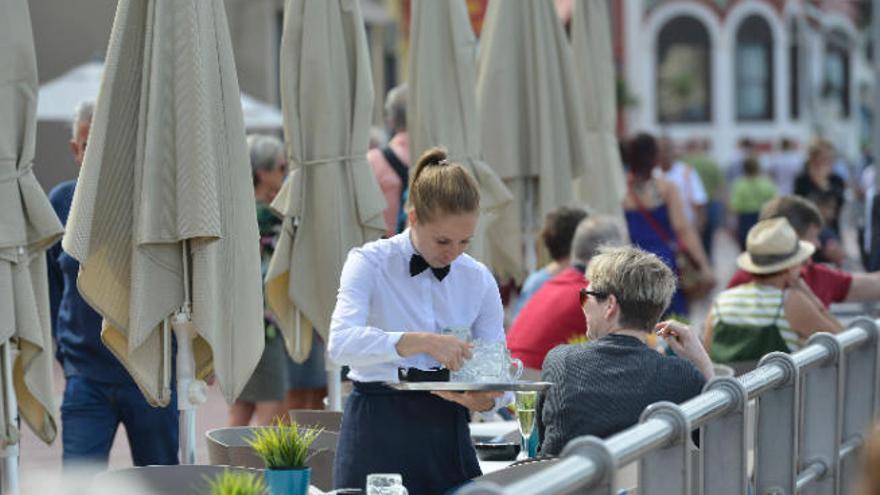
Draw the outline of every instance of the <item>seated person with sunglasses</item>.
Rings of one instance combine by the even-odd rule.
[[[538,427],[542,442],[539,452],[545,455],[558,455],[567,443],[578,436],[589,435],[606,438],[637,423],[642,412],[648,405],[660,401],[683,402],[699,394],[706,381],[713,376],[712,363],[697,337],[686,325],[672,321],[657,323],[671,301],[676,285],[674,273],[656,256],[634,247],[606,248],[590,262],[587,273],[590,286],[580,292],[587,324],[588,343],[559,346],[549,352],[543,364],[542,380],[556,384],[539,401],[537,409]],[[678,357],[664,356],[646,345],[647,335],[655,331],[666,340]]]

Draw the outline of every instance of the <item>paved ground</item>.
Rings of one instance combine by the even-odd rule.
[[[38,440],[29,429],[24,428],[21,451],[21,483],[26,493],[32,492],[26,489],[45,482],[46,477],[60,475],[61,455],[61,439],[60,435],[53,445],[47,446]],[[197,424],[200,442],[203,437],[203,432],[213,428],[225,426],[227,408],[218,388],[215,386],[210,388],[207,403],[198,410]],[[725,283],[733,273],[733,261],[738,252],[733,240],[723,232],[716,237],[715,249],[716,273],[720,283]],[[116,469],[132,466],[128,448],[128,442],[122,427],[117,433],[110,461],[110,469]],[[692,321],[702,329],[702,322],[707,313],[711,297],[692,306]],[[56,404],[60,405],[64,381],[60,368],[56,367],[55,381],[57,390]],[[198,444],[197,463],[207,463],[206,450],[203,443]]]

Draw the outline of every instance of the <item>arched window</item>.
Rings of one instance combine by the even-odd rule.
[[[738,120],[772,120],[774,115],[773,110],[773,39],[771,29],[767,21],[762,16],[752,15],[742,21],[736,32],[736,56],[735,60],[736,88],[736,115]]]
[[[821,94],[825,100],[834,103],[838,106],[841,116],[845,118],[850,116],[850,41],[846,33],[835,29],[827,37],[826,44],[824,70],[825,78]]]
[[[700,21],[690,16],[680,16],[668,21],[659,32],[657,46],[657,99],[658,121],[663,123],[682,122],[708,122],[711,118],[710,44],[708,31]]]

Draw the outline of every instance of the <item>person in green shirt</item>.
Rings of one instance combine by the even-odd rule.
[[[709,142],[705,139],[693,139],[687,142],[687,153],[683,160],[696,171],[706,191],[708,199],[705,225],[700,233],[702,242],[707,255],[711,258],[713,240],[715,231],[724,221],[723,195],[724,185],[724,176],[717,161],[708,154]]]
[[[743,164],[744,175],[740,176],[734,182],[730,201],[731,209],[737,214],[737,238],[741,249],[745,251],[745,243],[748,232],[757,222],[760,211],[764,204],[777,195],[777,189],[772,180],[761,172],[760,163],[754,158],[747,158]]]

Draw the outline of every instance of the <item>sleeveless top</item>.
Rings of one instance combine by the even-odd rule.
[[[710,353],[712,360],[716,362],[730,362],[756,360],[773,351],[793,352],[801,348],[799,335],[790,327],[784,315],[784,290],[751,282],[719,293],[713,305],[711,316],[713,335]]]
[[[624,212],[631,244],[641,249],[656,255],[678,276],[678,269],[676,259],[676,239],[667,205],[663,202],[655,183],[651,182],[648,186],[658,204],[652,208],[647,208],[648,212],[653,218],[669,235],[670,239],[663,239],[651,224],[642,212],[637,209],[629,209]],[[688,303],[681,290],[677,289],[666,312],[663,317],[675,316],[687,318],[689,314]]]

